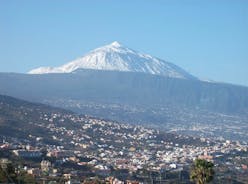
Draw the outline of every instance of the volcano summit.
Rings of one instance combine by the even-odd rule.
[[[96,49],[90,52],[82,57],[72,61],[68,63],[58,67],[42,67],[34,69],[29,72],[31,74],[59,73],[73,73],[81,69],[106,70],[111,71],[140,72],[152,74],[156,75],[160,75],[173,78],[190,79],[196,78],[185,71],[181,68],[171,63],[155,57],[135,51],[126,47],[115,41],[115,42]]]

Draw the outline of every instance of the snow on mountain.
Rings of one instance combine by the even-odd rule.
[[[179,67],[171,63],[146,54],[143,54],[123,46],[116,41],[110,44],[96,49],[90,52],[84,56],[59,67],[41,67],[30,71],[29,74],[35,74],[58,73],[70,73],[75,72],[80,69],[108,70],[120,71],[141,72],[170,77],[187,79],[192,78],[196,78]]]

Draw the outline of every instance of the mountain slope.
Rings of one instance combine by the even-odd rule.
[[[16,74],[0,73],[0,93],[16,97],[39,102],[44,102],[48,100],[68,99],[98,103],[136,104],[143,106],[147,106],[175,104],[182,106],[207,109],[212,111],[225,112],[241,112],[248,109],[248,88],[246,87],[227,84],[202,82],[198,80],[185,80],[141,73],[108,71],[86,70],[82,70],[76,73],[60,74],[33,75],[23,74]]]
[[[94,50],[82,57],[62,66],[53,68],[54,67],[43,67],[32,70],[28,73],[33,74],[58,73],[66,73],[77,72],[77,70],[82,69],[108,70],[117,71],[141,72],[146,73],[165,76],[175,78],[192,79],[196,79],[196,78],[179,67],[173,64],[157,58],[153,57],[149,55],[140,53],[133,50],[125,47],[121,45],[117,42],[113,42],[112,44],[104,46],[105,47],[98,48]]]
[[[38,103],[34,103],[18,99],[8,96],[0,95],[0,136],[4,136],[8,137],[29,139],[28,138],[31,133],[32,135],[44,137],[44,140],[50,142],[52,139],[52,134],[50,134],[43,128],[39,124],[44,123],[49,124],[49,119],[45,120],[40,118],[44,116],[48,117],[52,114],[56,114],[73,115],[71,111],[61,109]],[[67,128],[72,126],[68,120]],[[65,124],[62,121],[61,124]]]
[[[76,112],[98,117],[124,122],[146,125],[172,131],[179,129],[184,133],[184,128],[191,136],[196,124],[200,127],[199,133],[202,134],[201,128],[207,128],[204,134],[209,132],[209,125],[216,135],[225,137],[229,139],[243,140],[247,138],[246,134],[247,130],[248,110],[248,88],[246,87],[227,84],[203,82],[198,80],[186,80],[142,73],[110,71],[86,70],[82,70],[75,73],[52,74],[36,75],[24,74],[0,73],[0,94],[4,94],[28,100],[47,104],[72,110]],[[235,132],[231,128],[235,125],[239,130]],[[213,137],[212,132],[208,136]]]
[[[8,96],[0,95],[0,138],[14,138],[15,142],[17,137],[19,142],[22,143],[30,141],[29,143],[44,147],[48,144],[61,145],[68,148],[68,147],[75,149],[75,146],[79,146],[81,151],[82,149],[79,144],[71,143],[77,141],[81,141],[81,143],[88,144],[92,141],[92,144],[98,145],[103,142],[103,138],[108,141],[110,145],[114,145],[119,148],[123,148],[123,146],[130,146],[130,139],[124,141],[120,144],[116,144],[114,140],[122,139],[119,133],[123,134],[130,133],[138,136],[139,132],[144,131],[148,131],[155,135],[154,138],[160,142],[161,142],[161,138],[166,139],[166,141],[180,143],[200,145],[204,144],[198,139],[187,137],[187,141],[183,136],[179,136],[161,131],[161,133],[153,129],[146,129],[145,127],[123,124],[112,121],[76,114],[70,111],[65,110],[37,103],[33,103]],[[92,146],[90,151],[96,152],[98,147],[96,146]],[[105,133],[113,130],[113,134]],[[41,137],[41,142],[35,138]],[[137,143],[137,140],[134,136],[133,138]],[[140,141],[144,143],[141,139],[137,139]]]

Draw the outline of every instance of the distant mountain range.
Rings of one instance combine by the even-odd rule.
[[[147,54],[143,54],[123,46],[116,41],[110,44],[96,49],[90,52],[84,56],[66,64],[59,67],[41,67],[30,71],[29,73],[32,74],[58,73],[71,73],[81,69],[107,70],[114,71],[139,72],[165,76],[170,77],[177,78],[192,79],[196,79],[195,77],[185,71],[181,68],[169,62],[151,56]]]

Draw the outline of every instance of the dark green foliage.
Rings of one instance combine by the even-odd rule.
[[[17,178],[19,183],[22,184],[36,184],[35,178],[31,175],[26,173],[27,172],[21,172],[19,173]]]
[[[8,163],[6,166],[6,168],[2,168],[2,166],[0,166],[0,183],[16,183],[17,181],[17,175],[15,171],[15,169],[12,164]]]
[[[196,184],[204,184],[208,183],[213,180],[214,175],[214,171],[213,169],[214,165],[213,163],[203,159],[196,159],[193,166],[191,170],[190,176],[191,180],[196,182]]]
[[[84,184],[106,184],[106,182],[105,181],[100,179],[101,178],[95,177],[93,178],[86,178],[83,183]]]
[[[1,165],[0,168],[0,183],[11,183],[28,184],[35,184],[35,178],[31,175],[26,172],[27,171],[23,171],[16,169],[11,163],[7,163],[9,164],[6,164],[6,168]]]
[[[3,166],[1,163],[0,170],[0,183],[11,183],[28,184],[35,184],[35,178],[31,175],[27,174],[25,171],[21,171],[15,168],[12,164],[13,163],[7,163],[3,168]]]

